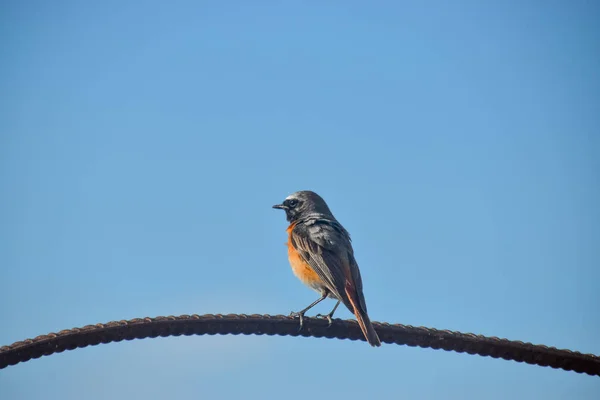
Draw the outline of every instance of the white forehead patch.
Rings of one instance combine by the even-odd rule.
[[[297,199],[296,194],[297,193],[294,193],[290,195],[283,200],[288,200]]]

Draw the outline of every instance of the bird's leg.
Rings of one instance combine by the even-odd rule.
[[[328,327],[331,326],[332,322],[332,317],[341,302],[341,300],[338,300],[338,301],[331,312],[330,313],[325,315],[321,314],[317,314],[317,317],[324,317],[328,320],[329,324]]]
[[[297,312],[292,312],[291,311],[290,316],[298,316],[300,320],[299,332],[302,329],[303,325],[303,319],[304,315],[306,312],[317,304],[324,300],[327,296],[327,292],[326,292],[321,295],[321,297],[302,310]]]

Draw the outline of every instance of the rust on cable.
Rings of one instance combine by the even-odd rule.
[[[326,319],[305,317],[304,327],[298,332],[298,319],[280,315],[246,315],[242,314],[216,315],[206,315],[185,315],[115,321],[64,330],[0,347],[0,369],[23,362],[61,352],[100,344],[128,340],[171,336],[217,334],[271,335],[336,338],[354,340],[365,340],[355,320],[334,319],[330,327]],[[590,354],[498,338],[451,331],[405,325],[373,322],[382,343],[415,346],[504,359],[596,376],[600,376],[600,357]]]

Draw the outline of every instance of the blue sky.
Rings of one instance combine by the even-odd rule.
[[[284,215],[270,207],[298,189],[318,191],[352,235],[371,319],[497,336],[600,354],[600,268],[600,158],[600,33],[597,3],[580,1],[516,1],[276,2],[110,1],[2,2],[0,19],[0,153],[0,345],[85,324],[147,316],[216,313],[288,313],[308,305],[317,295],[294,278],[286,260]],[[331,398],[508,399],[597,399],[600,393],[600,379],[573,373],[463,354],[388,345],[376,350],[362,342],[281,337],[225,336],[154,339],[98,346],[46,357],[0,371],[0,399],[110,399],[199,397],[236,399],[246,390],[257,399],[261,390],[284,390],[291,399],[303,399],[307,391]],[[331,300],[314,311],[324,312],[334,305]],[[337,316],[352,318],[346,309]]]

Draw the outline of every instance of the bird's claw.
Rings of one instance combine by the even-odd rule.
[[[298,332],[300,332],[302,330],[304,321],[304,313],[300,312],[291,312],[290,315],[292,317],[299,317],[300,322],[299,325]]]
[[[317,314],[316,317],[324,318],[327,319],[328,323],[328,329],[332,324],[332,316],[329,314],[324,315],[322,314]]]

